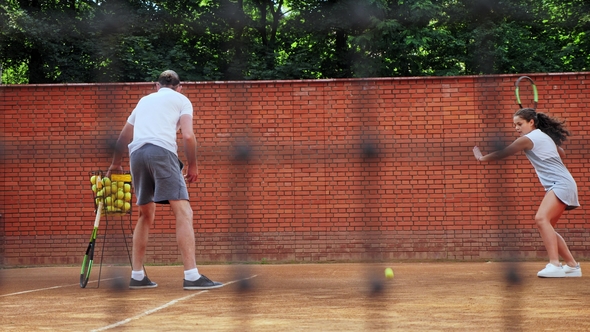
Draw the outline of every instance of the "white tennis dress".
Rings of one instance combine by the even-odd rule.
[[[546,191],[552,190],[561,201],[567,205],[566,210],[570,210],[580,206],[578,200],[577,185],[574,179],[560,158],[557,147],[553,140],[546,134],[538,129],[536,129],[526,135],[533,143],[533,148],[530,150],[525,150],[525,154],[535,169],[539,179]]]

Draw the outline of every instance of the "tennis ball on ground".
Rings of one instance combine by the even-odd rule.
[[[385,277],[389,279],[393,278],[394,277],[394,273],[392,269],[390,268],[386,268],[385,271]]]

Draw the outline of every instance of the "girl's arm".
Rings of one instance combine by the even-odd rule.
[[[529,150],[533,148],[533,144],[531,140],[526,136],[522,136],[514,141],[514,142],[507,147],[501,150],[496,151],[486,155],[483,155],[478,147],[476,145],[473,149],[473,153],[477,160],[482,161],[488,161],[499,160],[508,157],[517,153],[524,150]]]
[[[565,153],[564,149],[559,146],[558,145],[557,149],[561,159],[564,159],[566,154]]]

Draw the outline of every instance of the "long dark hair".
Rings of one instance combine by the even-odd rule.
[[[537,113],[534,109],[530,108],[524,108],[517,111],[514,115],[520,117],[526,121],[534,120],[535,127],[539,129],[552,138],[556,145],[559,146],[567,139],[567,136],[571,136],[571,134],[564,126],[565,121],[561,121],[552,117],[547,116],[543,113]]]

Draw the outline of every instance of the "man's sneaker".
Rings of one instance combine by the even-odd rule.
[[[131,279],[129,286],[130,289],[138,289],[149,288],[153,288],[157,287],[157,284],[153,282],[146,276],[140,281],[136,280],[132,278]]]
[[[202,276],[198,279],[194,281],[183,280],[183,289],[188,290],[210,289],[219,288],[223,286],[223,284],[219,282],[212,281],[205,276],[206,275],[200,275]]]
[[[567,264],[563,266],[563,269],[565,273],[565,277],[581,277],[582,275],[581,266],[580,268],[579,262],[576,267],[571,267],[567,265]]]
[[[550,263],[548,263],[545,268],[537,273],[537,276],[543,278],[562,278],[566,276],[564,270],[560,264],[560,266],[556,266]]]

